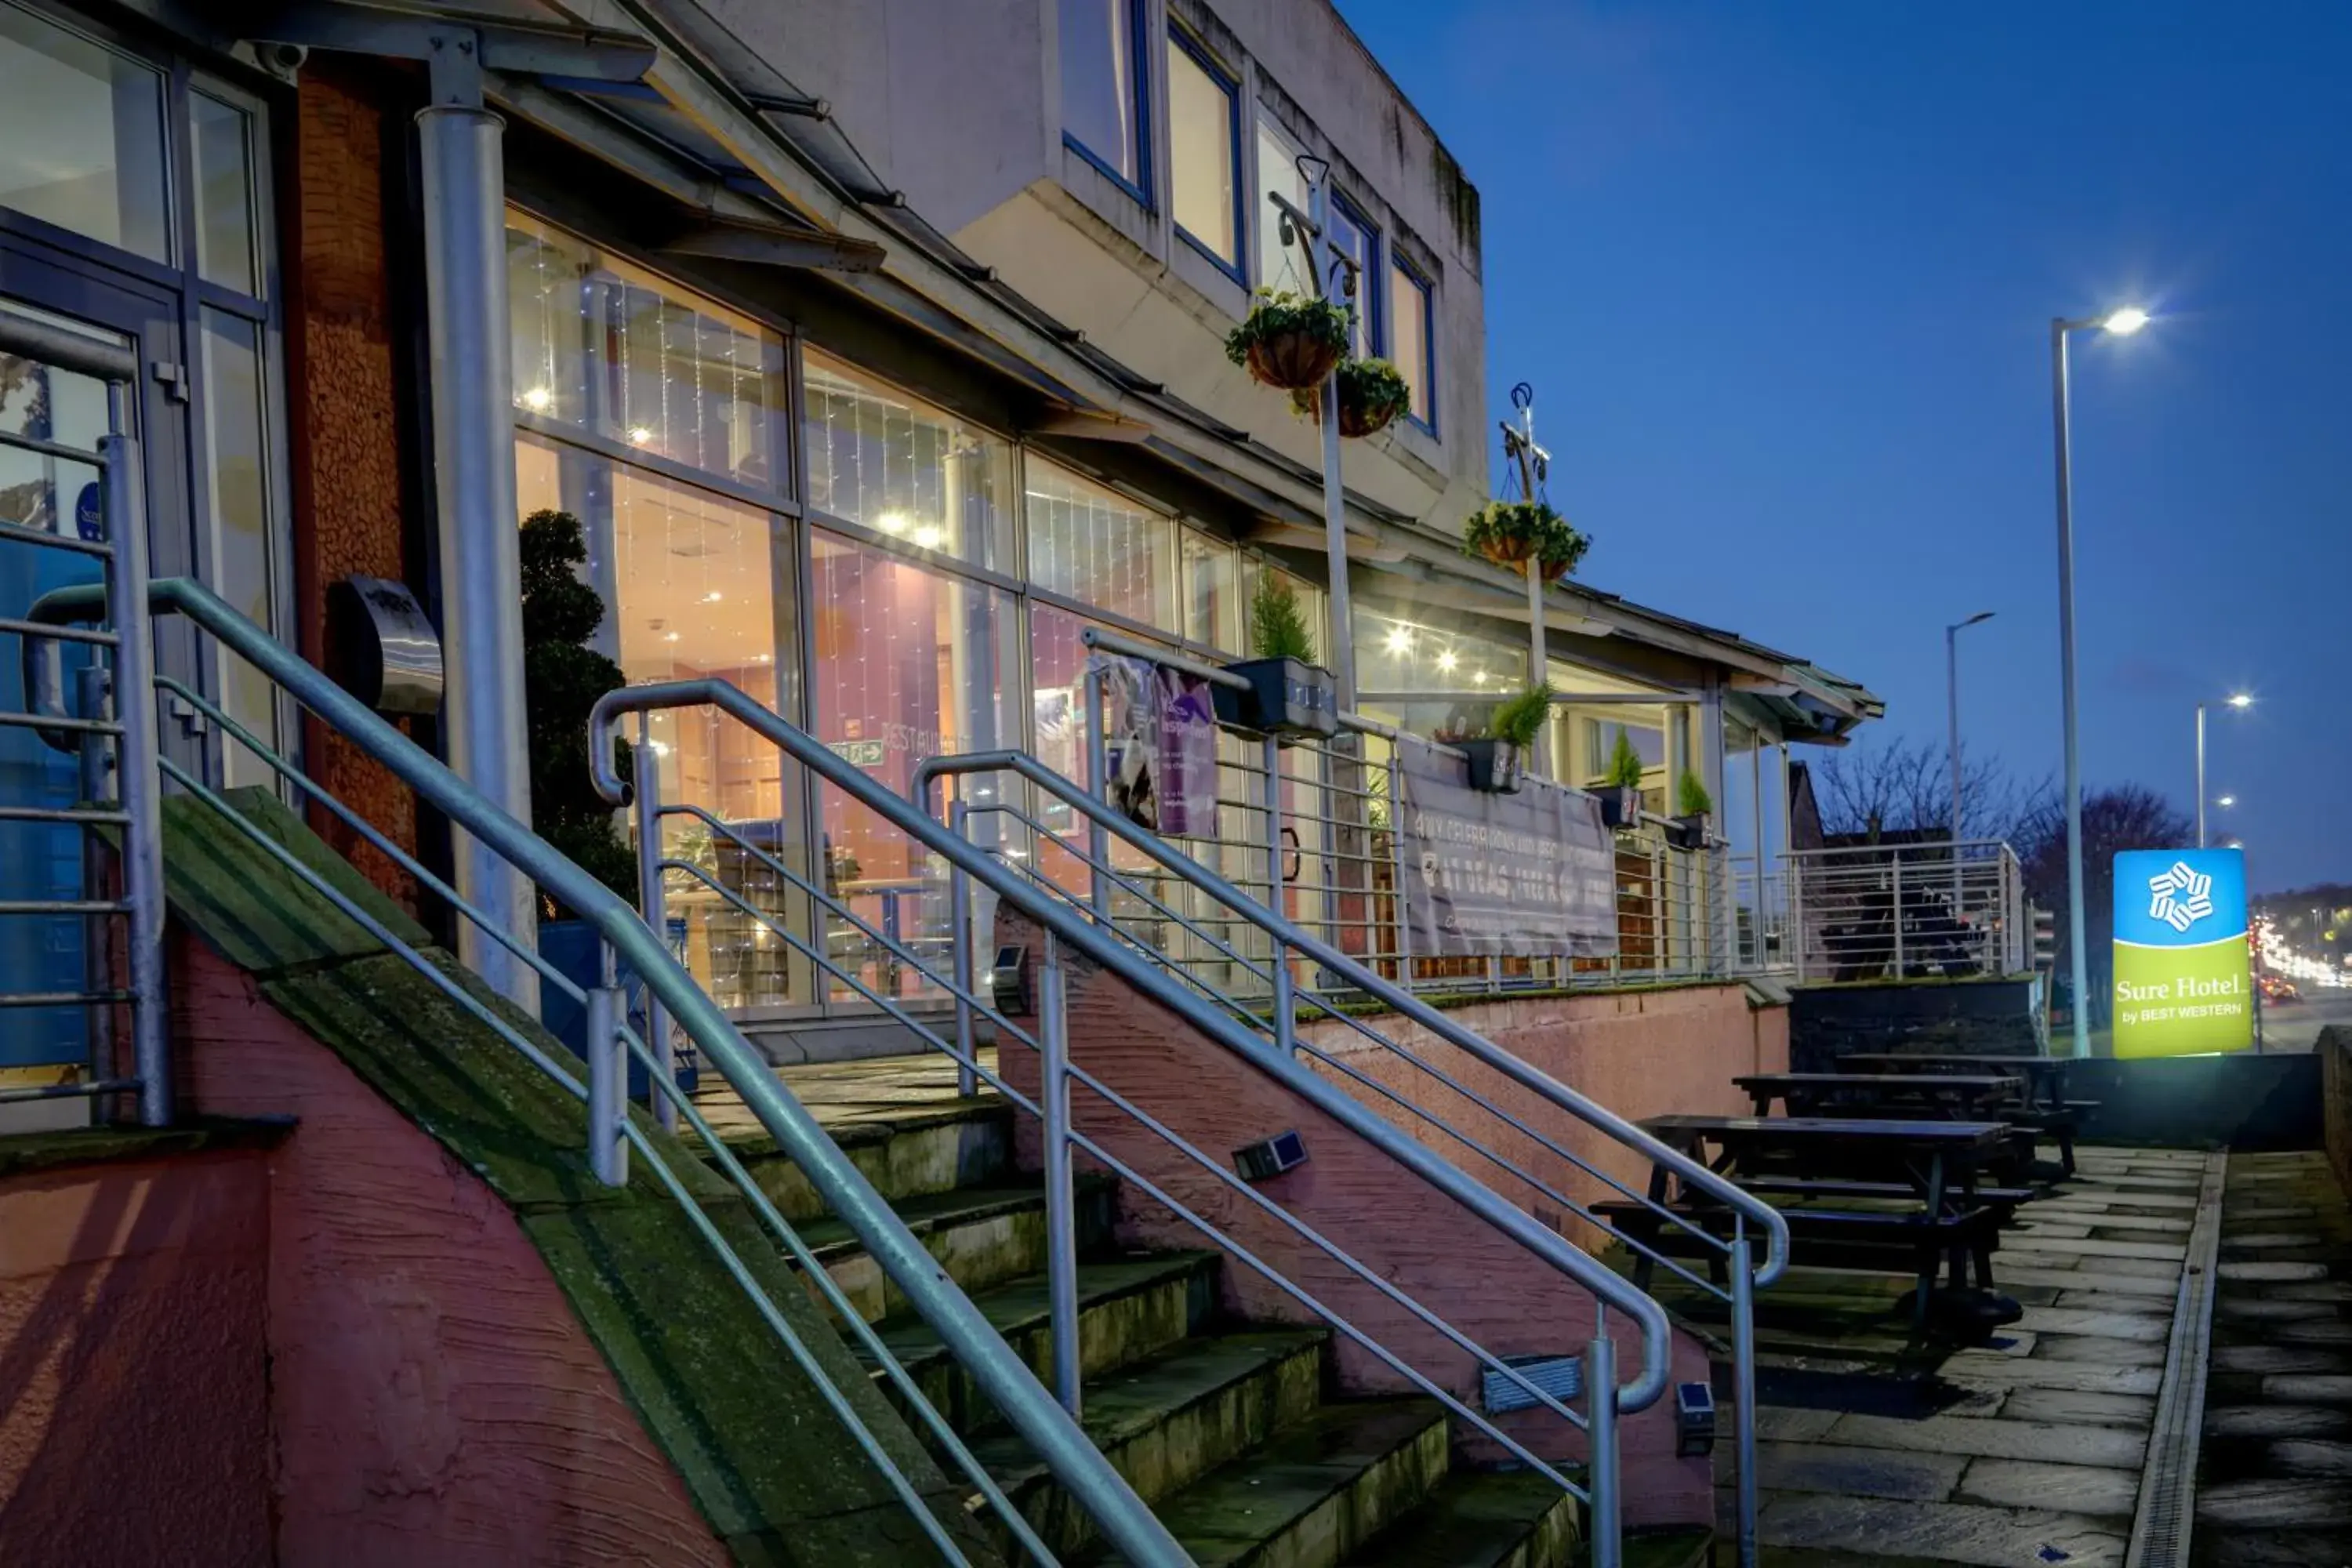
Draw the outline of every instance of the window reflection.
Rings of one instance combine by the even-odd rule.
[[[1173,630],[1177,627],[1172,521],[1033,455],[1026,462],[1030,579],[1035,585],[1132,620]]]
[[[170,260],[161,73],[10,6],[0,6],[0,205],[157,261]]]
[[[236,609],[266,630],[273,626],[274,579],[258,324],[207,308],[202,313],[205,431],[209,451],[205,481],[213,531],[211,581]],[[271,680],[238,656],[221,656],[220,696],[227,714],[265,740],[275,741],[276,700]],[[273,784],[276,773],[240,745],[224,742],[223,766],[228,785]]]
[[[205,279],[250,295],[260,292],[256,278],[247,115],[241,110],[197,91],[189,97],[193,122],[198,270]]]
[[[902,541],[984,567],[1010,566],[1010,451],[994,437],[869,377],[840,361],[810,349],[803,353],[810,502],[820,510]]]

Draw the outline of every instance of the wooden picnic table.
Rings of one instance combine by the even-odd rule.
[[[2021,1099],[2028,1082],[2022,1076],[2000,1074],[1953,1074],[1801,1073],[1793,1072],[1741,1076],[1732,1082],[1751,1098],[1757,1116],[1768,1116],[1775,1100],[1784,1102],[1790,1116],[1846,1118],[1860,1115],[1929,1115],[1955,1121],[1994,1121],[1998,1106]]]
[[[1916,1075],[1934,1074],[2012,1074],[2028,1079],[2027,1104],[2039,1109],[2057,1110],[2064,1109],[2066,1079],[2074,1058],[2029,1055],[1983,1056],[1962,1054],[1862,1053],[1840,1057],[1840,1066],[1868,1073]]]

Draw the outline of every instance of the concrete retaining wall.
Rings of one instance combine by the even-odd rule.
[[[2322,1108],[2325,1145],[2332,1165],[2347,1195],[2352,1195],[2352,1027],[2337,1025],[2322,1029],[2314,1049],[2322,1068]]]
[[[1836,1071],[1839,1057],[1849,1053],[1909,1051],[1995,1055],[2038,1054],[2045,1048],[2047,1031],[2038,975],[2016,977],[1894,983],[1801,985],[1793,988],[1790,1013],[1790,1054],[1794,1071]]]

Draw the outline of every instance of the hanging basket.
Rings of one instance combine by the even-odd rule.
[[[1343,351],[1302,330],[1284,332],[1250,344],[1245,351],[1245,365],[1255,380],[1269,387],[1296,392],[1307,391],[1319,386],[1340,359]]]
[[[1479,555],[1493,563],[1525,574],[1532,562],[1540,561],[1545,581],[1554,581],[1571,574],[1590,546],[1591,539],[1572,527],[1543,500],[1496,500],[1480,509],[1465,521],[1463,537],[1465,552]]]
[[[1344,309],[1328,300],[1260,289],[1246,318],[1228,334],[1225,344],[1228,358],[1265,385],[1294,392],[1319,385],[1344,356],[1349,342],[1349,318]]]
[[[1347,359],[1338,364],[1336,379],[1339,391],[1338,422],[1340,435],[1347,438],[1364,438],[1385,428],[1410,407],[1410,389],[1400,373],[1385,361],[1375,359]],[[1320,385],[1293,394],[1294,409],[1304,416],[1318,420],[1321,416]]]

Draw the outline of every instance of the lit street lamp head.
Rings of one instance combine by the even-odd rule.
[[[2131,335],[2147,325],[2151,318],[2147,310],[2136,307],[2125,307],[2111,312],[2099,323],[2105,331],[2116,335]]]
[[[2254,700],[2249,693],[2236,693],[2227,697],[2228,706],[2242,710],[2250,707]]]
[[[2217,798],[2216,804],[2225,808],[2235,806],[2235,796],[2231,795],[2225,795]]]

